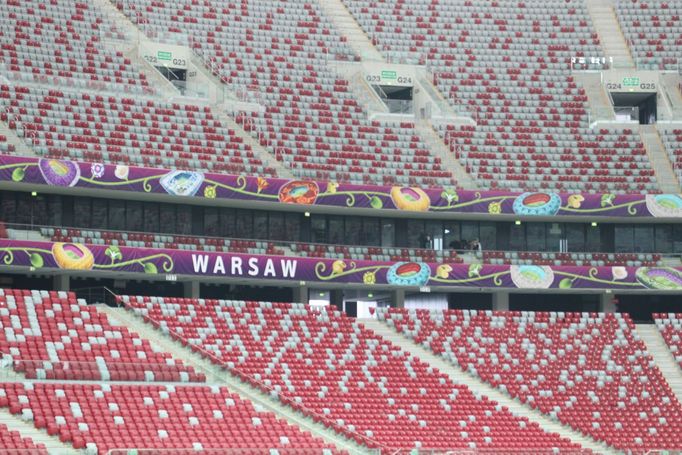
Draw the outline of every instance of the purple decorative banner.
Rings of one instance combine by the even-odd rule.
[[[429,286],[536,289],[619,289],[642,290],[646,289],[682,291],[682,269],[666,267],[600,267],[464,264],[408,262],[382,262],[323,259],[159,249],[138,248],[70,243],[20,241],[0,239],[0,265],[31,267],[35,270],[44,269],[60,269],[76,271],[127,272],[151,275],[172,274],[199,277],[212,277],[266,279],[315,283],[404,286],[413,287]]]
[[[409,211],[418,212],[529,216],[645,217],[682,218],[682,196],[675,194],[627,195],[529,192],[520,194],[498,191],[465,191],[452,188],[424,189],[414,187],[358,185],[247,176],[227,175],[178,170],[174,171],[119,165],[0,155],[0,181],[15,182],[67,187],[128,191],[210,199],[271,202],[275,203]]]

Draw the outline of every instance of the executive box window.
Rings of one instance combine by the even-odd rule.
[[[179,234],[188,235],[192,234],[192,207],[184,205],[177,205],[176,208],[176,228],[175,232]]]
[[[109,200],[109,229],[118,230],[125,230],[126,210],[125,201],[121,200]]]
[[[253,232],[252,237],[258,239],[267,239],[268,235],[268,214],[265,212],[256,212],[253,217]]]
[[[248,210],[240,210],[236,210],[235,217],[235,226],[236,230],[235,235],[240,238],[253,238],[253,212]]]
[[[38,194],[33,197],[30,192],[2,191],[0,195],[0,220],[11,224],[63,226],[88,229],[134,231],[167,234],[218,236],[232,238],[254,238],[321,243],[376,246],[419,247],[424,236],[430,235],[435,248],[447,248],[453,240],[471,240],[479,237],[483,250],[556,251],[560,249],[559,239],[567,239],[568,252],[630,252],[674,254],[682,253],[682,224],[622,224],[558,223],[524,222],[519,225],[511,222],[404,219],[332,215],[314,215],[307,217],[300,213],[224,208],[98,198]]]
[[[526,227],[526,246],[529,251],[547,251],[546,237],[545,235],[546,231],[545,223],[527,223],[525,227]]]
[[[160,223],[159,205],[155,203],[149,203],[145,202],[143,206],[143,224],[145,232],[160,232],[160,228],[159,221]]]
[[[142,203],[138,201],[126,201],[126,230],[131,231],[143,231],[143,210]]]

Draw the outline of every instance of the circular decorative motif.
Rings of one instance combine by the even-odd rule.
[[[647,208],[653,217],[682,217],[682,197],[677,194],[657,194],[655,195],[646,195],[645,199]]]
[[[390,192],[394,205],[401,210],[422,212],[427,211],[430,205],[430,200],[427,194],[421,188],[407,187],[393,187]]]
[[[515,214],[527,216],[553,216],[558,212],[561,206],[561,198],[556,194],[550,193],[530,192],[526,192],[517,197],[514,201],[513,206],[513,210]]]
[[[666,267],[639,267],[635,274],[636,278],[641,284],[650,289],[667,290],[678,290],[682,289],[682,273],[674,268]]]
[[[552,269],[548,266],[524,265],[511,265],[510,270],[511,278],[517,288],[534,289],[544,289],[550,287],[554,280],[554,275]]]
[[[314,203],[319,193],[319,188],[315,182],[309,181],[294,180],[287,183],[281,187],[278,195],[280,202],[284,203],[310,205]]]
[[[52,249],[52,254],[58,266],[63,269],[82,270],[90,270],[94,264],[94,257],[92,253],[88,248],[81,244],[71,243],[60,243],[62,242],[53,244]]]
[[[387,276],[387,280],[389,284],[403,286],[422,286],[426,284],[430,277],[430,269],[425,263],[405,262],[397,262],[388,269]]]
[[[162,177],[159,182],[166,192],[175,196],[194,196],[197,192],[204,180],[204,176],[202,173],[183,170],[177,170],[169,173]]]
[[[77,164],[73,162],[54,159],[46,159],[44,158],[39,160],[38,166],[43,177],[47,184],[55,186],[70,187],[74,186],[78,181],[80,177],[80,169]]]

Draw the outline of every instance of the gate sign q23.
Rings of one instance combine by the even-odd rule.
[[[410,87],[414,85],[415,79],[414,69],[412,67],[405,65],[367,64],[369,65],[365,65],[365,78],[367,83],[371,85],[377,85],[400,86]]]

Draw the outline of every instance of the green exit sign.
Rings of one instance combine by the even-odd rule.
[[[383,70],[385,71],[381,71],[381,78],[384,79],[392,80],[397,78],[397,72],[395,71],[389,71]]]
[[[624,77],[622,82],[623,86],[628,87],[637,87],[640,85],[640,81],[639,77]]]
[[[172,58],[172,52],[158,51],[157,54],[158,59],[161,60],[171,60]]]

